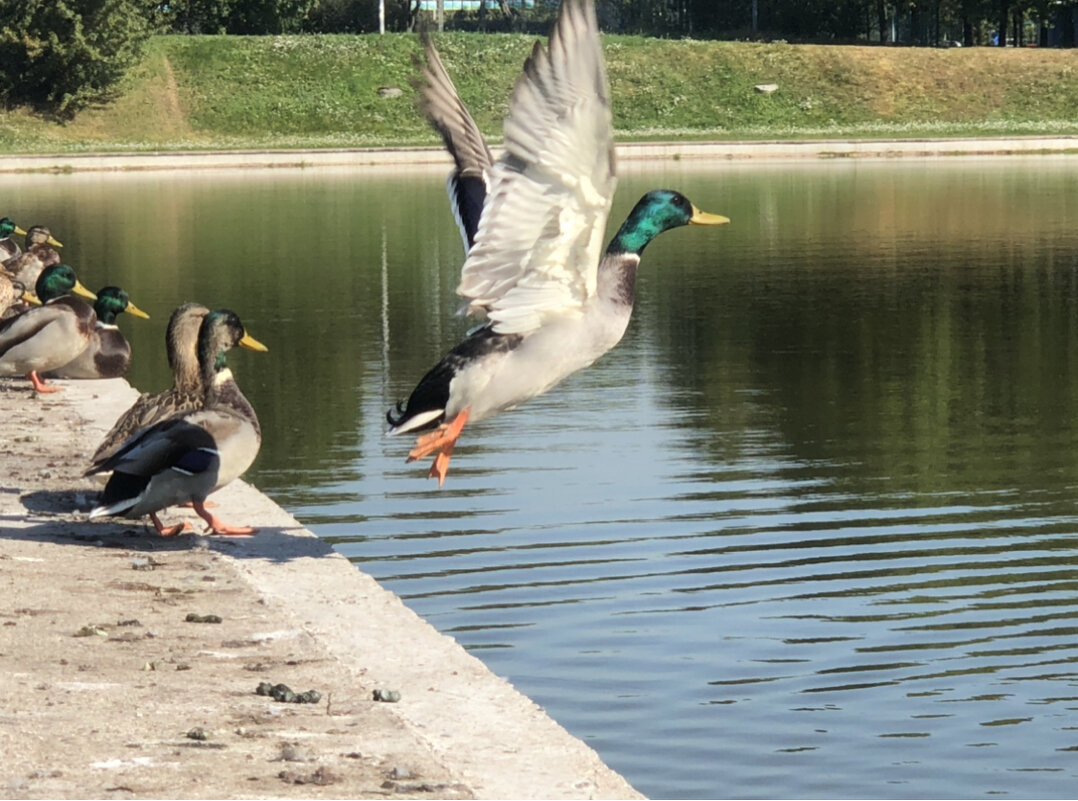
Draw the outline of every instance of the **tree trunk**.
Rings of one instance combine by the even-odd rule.
[[[885,0],[877,0],[876,5],[877,15],[879,30],[879,40],[881,44],[887,43],[888,39],[887,28],[888,30],[886,11],[886,5]]]
[[[1011,0],[999,0],[998,15],[998,32],[999,37],[998,46],[1005,47],[1007,38],[1006,33],[1009,26],[1009,13]]]

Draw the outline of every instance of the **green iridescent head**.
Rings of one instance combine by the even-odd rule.
[[[57,264],[44,269],[38,278],[35,287],[35,293],[41,304],[70,293],[78,294],[91,299],[96,299],[96,295],[88,290],[79,282],[73,269],[65,264]]]
[[[98,291],[96,300],[94,304],[94,309],[100,322],[109,325],[114,324],[117,315],[124,312],[130,313],[134,316],[149,319],[147,314],[130,302],[128,295],[123,289],[112,286],[107,286]]]
[[[653,190],[644,195],[635,206],[611,242],[607,252],[616,253],[633,253],[639,255],[655,236],[673,228],[691,224],[702,225],[717,225],[729,223],[729,218],[700,211],[683,194],[670,190]]]
[[[5,239],[9,237],[13,234],[25,235],[25,231],[18,227],[14,221],[8,217],[0,218],[0,239]]]

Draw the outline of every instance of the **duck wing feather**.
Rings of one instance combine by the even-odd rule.
[[[489,317],[496,332],[526,334],[537,329],[553,317],[580,312],[596,290],[598,264],[616,179],[609,95],[594,7],[579,0],[565,0],[546,50],[537,42],[514,91],[505,125],[505,151],[493,167],[477,236],[463,267],[458,293],[465,298],[468,313]]]

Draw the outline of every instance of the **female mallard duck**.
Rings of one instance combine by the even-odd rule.
[[[33,287],[44,268],[61,263],[60,255],[55,248],[63,246],[51,236],[49,229],[42,226],[32,226],[26,234],[26,251],[3,262],[4,269],[27,287]]]
[[[471,241],[457,292],[466,299],[466,311],[489,319],[449,352],[417,385],[406,404],[389,413],[390,435],[436,429],[418,438],[408,461],[438,452],[429,475],[444,481],[453,447],[466,421],[476,422],[545,392],[615,347],[626,329],[633,308],[636,272],[643,250],[658,233],[687,224],[715,225],[729,222],[728,218],[698,211],[683,195],[670,190],[649,191],[636,205],[600,258],[601,242],[616,183],[611,115],[595,12],[592,0],[563,0],[547,51],[537,43],[515,88],[505,126],[505,153],[492,166],[485,163],[483,140],[430,45],[421,102],[430,121],[441,134],[457,165],[450,183],[452,201],[467,244]],[[461,204],[461,180],[476,175],[466,189],[483,194],[481,216],[475,221]]]
[[[182,413],[200,408],[204,396],[197,353],[199,328],[209,309],[197,303],[186,303],[173,311],[166,330],[166,350],[168,361],[173,373],[174,383],[170,389],[154,394],[144,393],[117,421],[93,454],[91,462],[100,462],[110,456],[135,432]]]
[[[260,449],[261,431],[255,411],[239,389],[225,361],[225,353],[236,344],[255,350],[266,351],[266,347],[247,335],[236,313],[228,310],[209,311],[199,328],[198,359],[204,391],[202,408],[161,421],[130,436],[114,454],[93,464],[85,475],[112,471],[97,507],[90,512],[90,518],[115,514],[134,519],[148,514],[161,536],[173,536],[186,528],[183,524],[166,528],[156,513],[168,506],[190,503],[208,525],[207,532],[225,535],[245,535],[255,533],[253,528],[226,525],[206,508],[206,497],[244,473]]]
[[[21,248],[11,237],[15,234],[22,236],[26,236],[26,231],[17,226],[11,218],[5,216],[0,219],[0,263],[4,262],[14,257],[17,257],[21,252]]]
[[[7,316],[8,310],[20,303],[25,295],[25,285],[21,282],[0,271],[0,321]]]
[[[39,278],[35,289],[37,297],[43,304],[5,322],[0,330],[0,376],[26,375],[32,382],[35,390],[42,393],[60,391],[58,387],[48,385],[37,375],[65,365],[81,353],[89,344],[95,327],[96,315],[90,304],[67,294],[71,292],[93,299],[97,297],[78,281],[73,269],[66,265],[56,265],[46,269]]]
[[[122,377],[127,374],[131,361],[131,347],[115,322],[117,315],[124,312],[145,319],[150,317],[130,301],[126,292],[118,287],[108,286],[98,291],[93,307],[97,320],[86,348],[70,362],[47,372],[48,377],[76,379],[101,379]]]
[[[35,287],[37,279],[46,267],[61,263],[61,259],[57,250],[48,245],[36,245],[5,263],[4,271],[28,287]]]

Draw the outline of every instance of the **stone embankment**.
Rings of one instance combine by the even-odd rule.
[[[632,143],[617,145],[617,156],[620,164],[639,162],[652,164],[673,161],[710,161],[871,158],[1053,154],[1078,152],[1078,136],[1002,137],[939,139],[875,139],[732,142],[700,142]],[[436,165],[448,167],[451,162],[444,148],[386,148],[382,149],[297,150],[270,150],[191,152],[104,153],[51,155],[0,155],[0,172],[42,172],[257,168],[276,167],[374,167],[398,169]]]
[[[0,798],[639,798],[632,787],[533,703],[432,627],[249,484],[237,482],[214,496],[223,519],[260,527],[254,538],[161,537],[141,522],[85,519],[99,482],[80,477],[90,452],[136,393],[123,380],[62,382],[64,393],[36,397],[24,380],[0,379],[0,625]],[[281,683],[318,701],[295,704],[266,693]],[[197,519],[191,511],[170,510],[165,519]]]

